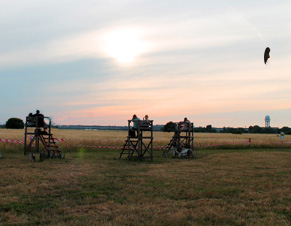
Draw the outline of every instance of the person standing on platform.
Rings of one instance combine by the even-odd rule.
[[[133,123],[133,127],[136,131],[138,128],[138,122],[141,120],[134,114],[132,119]]]
[[[132,118],[133,126],[130,130],[129,133],[130,131],[130,137],[136,137],[135,132],[136,131],[138,130],[138,126],[140,119],[134,114]]]

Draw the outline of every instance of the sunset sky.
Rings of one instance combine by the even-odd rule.
[[[95,125],[125,125],[134,113],[141,118],[147,113],[155,124],[164,124],[169,121],[180,121],[186,116],[197,126],[205,126],[210,124],[214,127],[248,127],[252,125],[264,126],[264,117],[270,114],[272,127],[291,126],[291,0],[285,0],[220,0],[159,0],[102,0],[0,0],[0,49],[1,107],[0,122],[4,123],[11,117],[17,117],[24,120],[26,115],[38,109],[46,116],[51,117],[56,124],[67,125],[72,124]],[[264,49],[270,46],[272,56],[265,66],[263,59]]]

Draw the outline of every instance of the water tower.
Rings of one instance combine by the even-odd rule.
[[[271,116],[267,115],[265,117],[265,125],[266,129],[267,127],[271,127],[270,124],[270,117]]]

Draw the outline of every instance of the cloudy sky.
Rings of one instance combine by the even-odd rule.
[[[210,124],[215,127],[230,126],[234,127],[255,125],[264,126],[264,117],[268,114],[271,118],[271,126],[291,126],[291,0],[204,0],[105,0],[0,0],[0,45],[1,107],[0,122],[5,123],[9,117],[18,117],[24,119],[27,114],[38,109],[58,124],[110,125],[125,125],[134,113],[141,118],[147,113],[155,124],[163,124],[169,121],[180,121],[186,116],[197,126],[205,126]],[[266,66],[263,61],[264,50],[268,45],[271,49],[271,57]]]

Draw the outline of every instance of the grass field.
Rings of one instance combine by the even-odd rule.
[[[0,150],[5,158],[0,160],[0,225],[156,225],[291,225],[291,149],[286,145],[283,150],[277,142],[281,139],[275,135],[195,134],[195,143],[200,145],[216,143],[225,143],[243,140],[251,137],[254,141],[251,148],[247,148],[247,144],[231,145],[209,148],[198,149],[198,155],[196,159],[166,159],[161,157],[162,151],[154,151],[154,162],[147,161],[141,162],[122,160],[115,160],[119,157],[120,149],[100,149],[79,147],[79,145],[102,145],[121,146],[126,136],[126,132],[54,130],[55,137],[67,139],[61,145],[66,151],[66,160],[56,159],[32,162],[23,153],[23,145],[0,143]],[[0,138],[23,140],[23,131],[0,129]],[[157,146],[166,144],[173,134],[165,133],[156,133],[154,142]],[[290,137],[286,136],[284,141],[289,142]]]
[[[200,146],[212,144],[226,144],[226,145],[221,148],[243,148],[247,147],[248,138],[251,138],[251,146],[254,148],[280,148],[281,146],[280,142],[281,142],[279,135],[271,134],[239,134],[241,135],[233,134],[211,133],[194,133],[195,146]],[[67,141],[64,143],[59,143],[65,148],[68,146],[70,149],[74,146],[90,145],[115,146],[122,146],[127,135],[127,131],[97,131],[75,130],[64,130],[54,129],[53,132],[55,138],[65,139]],[[24,134],[23,130],[16,130],[0,129],[0,139],[24,140]],[[173,133],[154,132],[154,146],[165,146],[169,141],[173,135]],[[285,142],[284,147],[291,148],[291,135],[285,135],[284,142]],[[227,144],[234,141],[236,144]],[[245,143],[240,144],[239,141],[243,141]],[[8,148],[12,146],[10,145],[6,147]]]

